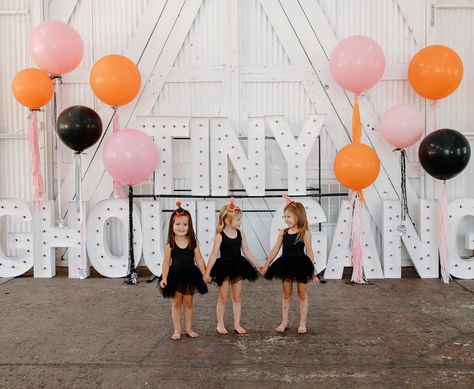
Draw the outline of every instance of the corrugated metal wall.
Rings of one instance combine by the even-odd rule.
[[[228,117],[239,135],[247,135],[247,118],[269,115],[284,115],[296,135],[306,115],[317,113],[318,107],[313,106],[262,7],[258,0],[204,0],[167,80],[150,114],[155,116]],[[438,122],[440,126],[455,128],[469,135],[474,119],[470,112],[469,102],[473,100],[472,92],[473,76],[471,69],[474,62],[471,40],[474,11],[470,8],[436,8],[436,25],[429,26],[431,7],[429,1],[385,0],[317,0],[336,36],[340,38],[356,34],[370,35],[380,43],[386,53],[387,71],[383,80],[366,95],[379,118],[391,106],[402,103],[412,104],[425,112],[429,121],[432,109],[410,89],[406,77],[406,67],[412,55],[428,42],[444,43],[456,49],[462,56],[465,67],[464,82],[457,92],[440,103],[438,109]],[[79,69],[64,77],[60,99],[61,108],[77,104],[100,108],[88,85],[88,74],[95,61],[105,54],[125,52],[150,0],[131,1],[125,0],[82,0],[77,3],[69,22],[80,32],[86,53]],[[0,59],[2,65],[0,109],[5,113],[0,120],[0,133],[22,133],[26,127],[26,111],[11,98],[9,83],[14,74],[28,63],[27,41],[32,28],[31,15],[0,15],[1,46],[6,52]],[[24,139],[0,139],[1,181],[0,197],[14,196],[29,199],[31,195],[28,162],[29,154]],[[323,191],[341,191],[332,170],[335,149],[324,127],[321,139]],[[190,164],[189,141],[175,141],[174,161],[178,174],[174,184],[177,189],[190,188]],[[421,173],[417,161],[417,146],[409,149],[409,175],[415,190],[426,197],[436,196],[436,186]],[[276,180],[268,183],[268,187],[284,185],[286,181],[286,164],[278,148],[269,140],[268,164],[274,167]],[[450,198],[473,196],[473,189],[464,184],[474,175],[472,164],[470,168],[450,185]],[[325,199],[322,204],[329,216],[328,233],[337,219],[339,199]],[[318,183],[317,150],[313,150],[308,166],[308,186]],[[1,9],[30,9],[33,0],[6,0],[1,3]],[[60,145],[59,151],[65,175],[71,161],[71,153]],[[249,220],[247,224],[268,222],[268,215],[261,214]],[[268,240],[253,249],[260,257],[268,247]],[[136,192],[151,192],[150,182],[139,187]],[[44,1],[45,14],[54,14],[48,5],[57,3]],[[449,3],[474,5],[474,1],[457,1]],[[239,187],[238,178],[231,175],[232,185]],[[52,147],[56,145],[49,129],[47,133]],[[264,205],[274,209],[277,202],[270,201]],[[54,165],[56,154],[53,148],[50,152]],[[45,167],[55,175],[55,166]],[[262,206],[249,202],[246,207]],[[11,40],[13,30],[16,41]]]
[[[14,197],[30,199],[31,193],[29,174],[29,152],[26,137],[28,122],[28,110],[17,103],[11,92],[11,83],[16,73],[24,68],[31,66],[31,62],[28,53],[28,40],[31,27],[30,1],[25,0],[19,1],[9,0],[0,2],[0,46],[2,50],[0,57],[0,66],[2,70],[0,78],[0,173],[1,180],[0,191],[0,197]]]
[[[461,56],[464,66],[463,80],[459,88],[451,95],[440,101],[437,106],[437,120],[438,128],[450,128],[455,129],[465,134],[470,142],[472,149],[474,145],[474,117],[472,110],[474,99],[474,72],[472,71],[474,62],[474,48],[472,42],[474,38],[474,2],[470,1],[463,2],[457,1],[455,2],[440,2],[436,8],[436,13],[434,29],[434,42],[446,45],[452,48]],[[474,164],[471,162],[464,172],[449,182],[449,192],[451,198],[474,197],[474,187],[468,183],[474,182]],[[427,183],[427,193],[432,196],[438,196],[441,187],[439,182],[433,185],[434,180],[429,179]]]
[[[11,83],[16,73],[24,68],[32,66],[28,53],[28,38],[34,22],[34,16],[31,9],[31,0],[5,0],[0,3],[0,46],[1,50],[0,61],[0,198],[11,198],[30,199],[32,193],[30,181],[30,153],[26,137],[28,122],[28,110],[17,103],[11,92]],[[20,224],[8,217],[6,223],[0,226],[0,243],[5,248],[6,231],[25,231],[32,227],[27,223]],[[40,132],[41,152],[43,145],[43,131]],[[38,116],[40,122],[43,118],[41,112]],[[15,255],[14,251],[6,251],[10,255]]]

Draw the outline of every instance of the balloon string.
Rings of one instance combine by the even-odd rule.
[[[81,155],[78,151],[77,153],[75,153],[76,160],[75,167],[75,188],[76,210],[82,220],[82,164]]]
[[[41,165],[39,153],[38,134],[39,133],[37,119],[37,112],[31,109],[29,117],[29,126],[28,137],[30,148],[32,155],[31,165],[32,177],[34,193],[33,197],[35,202],[38,202],[43,200],[44,187],[43,183],[43,179],[41,171]]]
[[[129,269],[128,274],[125,281],[130,284],[138,284],[138,276],[135,270],[134,246],[134,236],[133,231],[134,233],[133,220],[133,188],[130,184],[128,198],[129,202]]]
[[[361,129],[360,114],[359,103],[358,99],[360,94],[356,94],[354,104],[352,118],[352,142],[355,143],[360,143],[361,141]]]
[[[437,129],[437,102],[436,100],[432,100],[431,103],[433,114],[433,131]]]
[[[76,197],[76,211],[79,217],[80,227],[81,242],[86,242],[86,231],[84,210],[83,206],[82,197],[82,160],[81,153],[77,152],[75,155],[76,160],[75,164],[75,171]],[[86,272],[87,260],[86,255],[82,253],[81,258],[79,262],[79,267],[78,271],[80,280],[87,278],[87,270]]]
[[[401,178],[401,219],[402,223],[405,222],[407,215],[409,218],[409,213],[407,196],[406,183],[406,152],[404,149],[400,149],[400,156]]]
[[[433,115],[433,126],[432,131],[435,131],[437,128],[437,102],[436,100],[432,100],[430,104],[431,104]],[[432,187],[432,193],[434,197],[436,195],[437,183],[436,179],[432,178],[431,177]]]
[[[358,192],[354,191],[351,197],[351,201],[353,209],[352,222],[352,230],[351,234],[352,244],[352,257],[353,269],[351,281],[358,284],[363,284],[366,282],[363,273],[363,269],[362,260],[363,256],[362,241],[363,209],[364,204]]]
[[[59,137],[56,134],[56,171],[57,193],[58,215],[57,222],[59,227],[63,227],[64,221],[62,215],[62,202],[61,189],[62,177],[61,170],[62,166],[61,161],[61,154]],[[56,128],[57,124],[58,108],[58,99],[59,89],[57,86],[57,82],[61,83],[61,76],[49,76],[52,78],[54,87],[53,92],[52,116],[51,118],[53,131],[57,134]]]
[[[81,255],[81,259],[79,265],[79,279],[83,279],[87,278],[87,269],[86,271],[87,263],[87,257],[84,250],[82,254]],[[86,242],[86,227],[85,218],[83,214],[82,201],[81,204],[80,225],[80,230],[81,242]]]
[[[443,283],[448,284],[451,279],[450,272],[450,260],[447,245],[448,224],[447,197],[448,197],[446,181],[443,182],[441,196],[439,201],[438,214],[438,223],[439,227],[438,232],[438,236],[440,259],[441,272],[441,276]]]
[[[113,193],[115,198],[124,198],[125,196],[122,186],[121,182],[115,178],[113,180]],[[119,131],[120,128],[119,123],[119,117],[117,107],[113,107],[114,112],[113,117],[113,132],[114,134]]]

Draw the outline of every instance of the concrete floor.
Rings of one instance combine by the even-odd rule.
[[[155,285],[144,282],[148,276],[144,273],[138,286],[125,285],[122,281],[95,276],[85,280],[70,280],[64,273],[52,279],[35,279],[30,276],[14,279],[0,285],[0,388],[201,388],[216,388],[343,387],[384,388],[389,387],[474,388],[474,281],[456,281],[446,286],[438,280],[421,280],[412,275],[404,279],[372,281],[368,286],[352,286],[345,280],[310,286],[309,334],[296,335],[297,315],[297,301],[294,297],[289,331],[282,335],[275,333],[274,328],[280,320],[280,283],[261,280],[245,285],[243,303],[243,323],[250,333],[243,335],[218,336],[215,332],[215,314],[216,288],[211,286],[209,295],[195,297],[195,329],[202,335],[197,339],[169,340],[172,330],[169,301],[162,298]],[[229,329],[231,325],[230,305],[226,316]]]

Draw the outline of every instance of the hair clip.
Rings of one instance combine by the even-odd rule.
[[[230,200],[229,204],[226,206],[226,210],[229,212],[232,212],[240,208],[235,204],[234,200],[235,201],[234,197],[231,197]]]
[[[176,202],[177,209],[174,211],[176,216],[182,216],[184,214],[185,210],[181,207],[182,203],[179,201]]]
[[[281,196],[285,199],[286,205],[288,205],[294,203],[294,199],[293,201],[286,193]]]

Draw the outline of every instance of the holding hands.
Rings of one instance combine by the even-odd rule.
[[[203,279],[206,284],[210,284],[212,281],[212,280],[211,276],[207,273],[206,272],[203,276]]]

